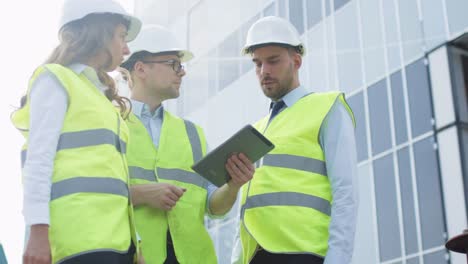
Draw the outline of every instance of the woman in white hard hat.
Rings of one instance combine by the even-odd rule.
[[[29,233],[23,259],[24,264],[77,263],[134,263],[136,247],[132,208],[128,194],[128,175],[125,153],[128,136],[128,129],[123,119],[128,111],[125,98],[118,96],[113,80],[106,72],[114,70],[129,52],[126,42],[134,39],[141,28],[141,22],[129,14],[118,4],[110,0],[65,0],[59,33],[60,42],[47,61],[36,70],[31,78],[27,95],[22,101],[22,107],[12,114],[12,122],[26,136],[26,143],[22,150],[24,194],[24,214]]]

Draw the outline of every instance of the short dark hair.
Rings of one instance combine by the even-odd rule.
[[[147,51],[139,51],[134,53],[125,61],[125,62],[120,65],[120,67],[124,68],[130,72],[132,72],[136,63],[139,61],[143,61],[147,58],[151,56],[175,55],[176,55],[181,58],[181,54],[180,51],[168,51],[156,53],[152,53]]]
[[[136,62],[141,61],[148,57],[152,55],[153,54],[147,51],[139,51],[135,53],[134,53],[124,62],[119,66],[123,68],[124,68],[130,72],[132,72],[136,63]]]

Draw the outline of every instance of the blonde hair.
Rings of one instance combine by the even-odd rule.
[[[118,95],[118,91],[114,80],[107,73],[104,69],[108,68],[112,62],[111,52],[107,50],[107,46],[114,36],[115,28],[120,24],[125,25],[128,29],[130,22],[122,16],[117,14],[103,13],[105,14],[91,14],[82,19],[70,22],[59,31],[60,43],[53,51],[45,63],[55,63],[67,66],[73,63],[84,63],[91,58],[95,56],[104,49],[108,54],[108,61],[96,71],[100,81],[109,88],[105,92],[106,97],[112,102],[116,103],[120,109],[121,113],[124,118],[128,117],[131,106],[129,99]]]

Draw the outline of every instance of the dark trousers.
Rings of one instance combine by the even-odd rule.
[[[176,257],[172,241],[170,233],[168,231],[167,236],[167,246],[166,244],[167,252],[167,256],[165,261],[164,264],[179,264]]]
[[[271,253],[267,251],[263,250],[259,250],[249,264],[323,264],[324,260],[321,258],[313,255],[305,254],[279,254]]]
[[[131,245],[127,253],[120,253],[108,251],[97,252],[93,252],[71,258],[61,263],[63,264],[85,264],[83,263],[90,264],[133,264],[134,255],[136,251],[135,247],[132,242]]]

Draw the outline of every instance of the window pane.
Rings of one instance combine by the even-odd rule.
[[[375,161],[374,162],[375,191],[379,237],[379,245],[381,261],[387,261],[401,256],[401,248],[398,215],[394,170],[392,154],[383,157]]]
[[[417,0],[398,0],[399,5],[400,25],[401,32],[402,38],[403,52],[405,63],[416,58],[423,56],[423,38],[421,26],[418,13]]]
[[[329,86],[327,83],[327,66],[328,58],[324,51],[325,49],[325,39],[324,32],[325,28],[324,23],[320,23],[308,31],[306,35],[309,44],[307,50],[306,55],[303,61],[308,65],[310,80],[309,84],[312,91],[326,91]]]
[[[356,10],[356,1],[344,6],[340,12],[335,13],[335,18],[336,44],[338,65],[339,89],[345,92],[350,92],[362,87],[363,83],[362,77],[361,56],[358,34],[358,20]]]
[[[260,16],[261,15],[257,14],[241,26],[240,31],[240,42],[241,47],[238,52],[239,55],[242,47],[244,47],[248,30],[252,24],[256,22],[260,17]],[[249,71],[254,68],[253,67],[253,63],[250,56],[242,56],[241,61],[241,75],[242,75]]]
[[[205,58],[208,75],[207,78],[208,78],[209,92],[210,95],[215,95],[218,91],[218,50],[219,49],[215,48],[208,53],[206,58]]]
[[[417,258],[412,258],[407,260],[406,263],[409,264],[419,264],[419,258],[415,257]]]
[[[466,18],[466,10],[468,10],[468,1],[464,0],[446,0],[447,16],[449,24],[449,29],[452,34],[457,33],[464,30],[468,25],[468,21]]]
[[[391,146],[391,135],[390,128],[387,89],[385,80],[382,80],[377,83],[373,85],[368,88],[369,109],[370,123],[371,129],[372,151],[373,155],[375,155],[390,148]]]
[[[463,127],[460,141],[461,143],[461,153],[464,153],[461,155],[465,155],[462,157],[465,157],[465,161],[463,162],[464,166],[464,171],[467,172],[468,172],[468,159],[467,161],[468,155],[468,128],[464,128]],[[468,173],[465,173],[464,177],[465,193],[465,197],[468,198]],[[468,203],[467,205],[467,212],[468,210]]]
[[[337,81],[337,68],[336,61],[337,63],[336,54],[336,50],[334,49],[332,44],[334,40],[334,35],[332,34],[333,30],[333,23],[331,23],[331,20],[327,20],[325,24],[326,36],[326,43],[328,50],[323,50],[323,51],[327,57],[326,56],[326,60],[328,63],[328,85],[326,88],[330,90],[338,90],[341,88],[336,86],[338,85]]]
[[[210,63],[206,56],[198,60],[194,63],[189,65],[187,72],[187,80],[182,82],[181,93],[184,100],[183,106],[185,106],[183,110],[186,114],[191,111],[200,106],[207,98],[216,93],[216,91],[211,91],[209,80],[216,76],[209,76],[210,72],[208,71]],[[182,109],[178,110],[182,112]],[[193,88],[198,87],[195,89]]]
[[[275,8],[275,4],[274,2],[272,3],[266,7],[263,11],[263,15],[266,16],[274,16],[276,12]]]
[[[291,0],[293,1],[289,1],[289,19],[294,26],[295,26],[301,36],[304,32],[304,24],[303,11],[302,0]]]
[[[406,250],[405,251],[406,255],[417,253],[418,247],[416,227],[415,208],[413,196],[413,188],[411,171],[410,164],[410,160],[409,151],[407,147],[398,151],[398,163],[400,186],[401,197],[403,214],[404,232]]]
[[[369,164],[364,165],[359,167],[358,170],[359,179],[358,183],[359,195],[359,203],[357,216],[356,233],[352,263],[356,264],[367,263],[377,263],[377,258],[376,254],[378,245],[375,240],[374,215],[373,209],[372,185],[369,168]]]
[[[421,2],[421,6],[423,14],[423,21],[426,50],[430,50],[444,41],[445,41],[446,37],[445,25],[444,14],[443,0],[426,0]]]
[[[336,10],[340,8],[350,1],[351,0],[334,0],[334,9]]]
[[[307,27],[310,28],[320,22],[322,18],[322,1],[320,0],[310,1],[305,0],[306,9],[307,23]]]
[[[232,58],[232,56],[238,56],[240,50],[239,43],[239,33],[240,32],[236,31],[232,33],[220,44],[219,49],[219,56],[225,58]]]
[[[237,61],[232,61],[226,60],[220,62],[219,73],[219,89],[221,90],[227,87],[228,86],[240,76],[238,75],[239,69],[239,65]]]
[[[401,71],[398,71],[390,76],[390,79],[392,96],[393,112],[395,129],[396,143],[397,145],[405,142],[408,140],[406,120],[405,105],[404,100],[403,85]]]
[[[445,256],[446,255],[446,251],[444,250],[442,251],[440,251],[424,255],[424,264],[441,264],[448,263]]]
[[[287,6],[287,0],[278,0],[278,6],[279,16],[287,19],[287,12],[286,14],[287,10],[286,8]]]
[[[394,1],[381,1],[383,12],[383,18],[385,22],[385,34],[386,41],[387,55],[389,70],[391,72],[401,68],[400,50],[401,48],[399,38],[398,26],[397,21],[397,12],[396,7]]]
[[[365,63],[366,83],[372,83],[382,78],[385,74],[384,54],[381,21],[379,1],[371,0],[361,0],[359,5],[361,10],[361,17],[362,33]]]
[[[357,152],[358,161],[362,161],[368,158],[367,146],[368,148],[367,142],[366,121],[365,117],[363,92],[361,92],[353,96],[348,99],[348,102],[354,113],[356,122],[356,127],[355,132]]]
[[[331,14],[331,2],[329,2],[334,0],[324,0],[325,4],[325,15],[328,16]]]
[[[228,36],[221,44],[219,47],[219,88],[223,89],[239,77],[239,60],[240,62],[239,53],[240,49],[239,44],[239,31],[235,31]]]
[[[428,82],[428,75],[427,68],[422,58],[406,67],[407,86],[410,112],[413,138],[431,130],[432,130],[432,115],[429,83]]]
[[[462,67],[461,72],[463,75],[463,81],[457,81],[457,85],[455,87],[456,92],[455,93],[457,98],[456,103],[457,112],[459,116],[460,121],[463,122],[468,123],[468,56],[464,55],[461,55],[460,58]]]
[[[433,147],[434,142],[433,137],[430,137],[414,144],[414,151],[419,203],[421,228],[423,248],[425,250],[434,247],[443,246],[445,243],[444,232],[445,232],[440,181],[438,162],[435,151]]]

